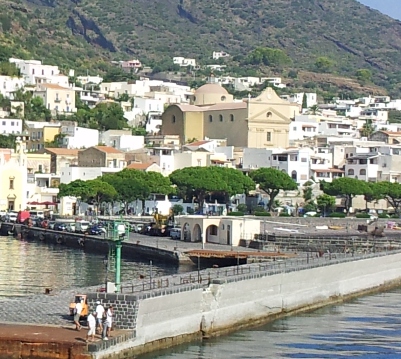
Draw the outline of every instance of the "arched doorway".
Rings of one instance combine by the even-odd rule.
[[[201,242],[202,240],[202,230],[199,224],[195,224],[193,231],[192,241],[195,242]]]
[[[219,243],[218,228],[216,225],[211,225],[207,227],[206,232],[206,242],[217,243]]]
[[[293,170],[295,171],[292,171],[291,176],[292,179],[296,181],[297,181],[297,171]]]
[[[186,222],[182,228],[183,236],[183,240],[186,242],[191,242],[191,232],[190,225],[187,223]]]

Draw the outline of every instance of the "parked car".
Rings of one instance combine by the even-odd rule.
[[[59,231],[66,231],[67,229],[67,225],[64,223],[57,223],[59,222],[55,223],[54,228],[54,230]]]
[[[105,233],[105,229],[101,227],[99,227],[95,225],[96,226],[93,226],[88,229],[88,233],[91,235],[103,235]]]
[[[14,212],[8,212],[6,216],[5,215],[6,222],[16,223],[18,214]]]
[[[87,232],[89,228],[90,224],[88,221],[76,221],[75,224],[75,231],[76,233],[80,233],[82,234]]]

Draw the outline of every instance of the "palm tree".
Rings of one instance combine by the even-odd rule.
[[[319,113],[319,106],[316,104],[314,105],[310,107],[309,106],[308,113],[309,111],[312,115],[316,115],[317,113],[318,111]]]

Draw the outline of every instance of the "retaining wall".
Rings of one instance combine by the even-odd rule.
[[[129,341],[96,353],[95,358],[120,358],[177,344],[197,337],[213,335],[238,329],[243,326],[247,326],[295,311],[318,307],[341,300],[344,298],[398,284],[401,280],[401,253],[380,256],[344,262],[304,269],[288,268],[278,273],[262,272],[228,278],[214,279],[211,284],[203,288],[198,284],[174,290],[153,292],[146,295],[136,296],[135,338]]]
[[[101,236],[94,236],[65,232],[56,231],[48,229],[44,229],[36,227],[30,227],[22,226],[21,230],[21,234],[24,239],[31,240],[41,241],[49,243],[63,245],[67,247],[81,249],[85,251],[107,255],[108,253],[108,242]],[[134,258],[145,259],[158,260],[174,264],[179,264],[180,260],[180,252],[176,251],[170,251],[159,248],[156,248],[135,243],[123,242],[122,258],[130,259]]]

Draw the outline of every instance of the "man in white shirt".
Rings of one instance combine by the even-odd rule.
[[[103,330],[103,328],[102,323],[105,311],[104,307],[103,306],[100,301],[97,301],[96,303],[97,305],[95,310],[96,312],[96,319],[99,331],[99,334],[101,334]]]
[[[74,322],[76,326],[76,330],[80,330],[81,328],[80,322],[79,322],[81,314],[83,308],[82,301],[77,303],[76,303],[74,311]]]
[[[103,327],[102,339],[104,340],[108,340],[108,336],[110,335],[110,331],[112,326],[112,319],[114,314],[112,305],[110,305],[106,313],[106,318],[103,324],[104,324]]]
[[[89,329],[87,335],[86,342],[88,342],[90,337],[93,342],[95,340],[96,322],[96,312],[94,312],[89,314],[87,320]]]

